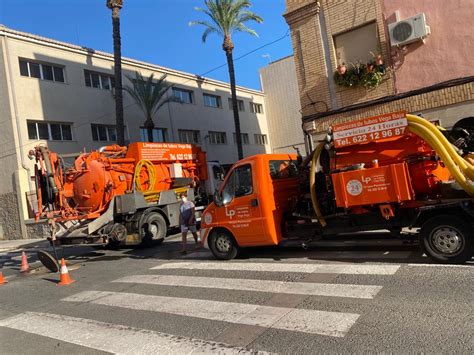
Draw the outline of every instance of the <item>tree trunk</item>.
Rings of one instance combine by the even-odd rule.
[[[120,17],[119,15],[120,11],[120,7],[113,7],[112,12],[113,36],[114,58],[115,89],[115,102],[116,120],[117,140],[117,144],[121,146],[125,146],[124,125],[123,100],[122,83],[121,51],[120,22]]]
[[[148,128],[147,131],[148,138],[148,142],[153,142],[153,130],[152,128]]]
[[[155,126],[153,121],[151,117],[147,117],[146,122],[145,120],[144,127],[146,128],[147,132],[148,143],[149,142],[153,142],[153,131]]]
[[[239,114],[238,107],[236,90],[235,73],[234,67],[233,58],[232,48],[224,49],[226,53],[227,61],[229,72],[232,100],[232,104],[234,120],[237,147],[238,157],[239,160],[243,159],[243,153],[242,138],[241,134]]]

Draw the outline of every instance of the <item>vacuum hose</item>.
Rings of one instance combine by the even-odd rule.
[[[140,160],[135,168],[134,177],[134,182],[136,190],[140,192],[152,192],[154,188],[156,181],[156,173],[154,165],[151,161],[147,160]],[[141,173],[144,166],[148,173],[148,187],[144,190],[141,180]]]
[[[316,188],[316,166],[319,158],[324,148],[325,144],[326,143],[322,142],[316,148],[313,153],[313,156],[311,161],[310,170],[310,188],[312,205],[318,219],[318,220],[322,227],[325,227],[327,224],[325,220],[322,215],[319,204],[317,199]]]
[[[461,156],[457,152],[451,144],[435,125],[417,116],[408,114],[407,117],[409,130],[426,141],[439,156],[448,169],[455,180],[461,186],[465,192],[474,197],[474,166],[472,165]]]

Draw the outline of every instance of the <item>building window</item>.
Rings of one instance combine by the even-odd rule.
[[[200,143],[200,131],[198,130],[178,130],[179,138],[180,142],[187,143],[196,144]]]
[[[164,128],[153,128],[152,137],[153,135],[153,142],[166,142],[167,140],[167,130]],[[140,137],[142,142],[147,142],[149,141],[148,136],[148,131],[145,127],[141,127],[140,130]]]
[[[221,100],[220,96],[218,96],[207,94],[203,94],[204,101],[204,105],[208,107],[220,108],[221,106]]]
[[[334,46],[338,63],[354,63],[361,62],[365,63],[373,59],[371,52],[375,54],[379,51],[377,49],[379,44],[376,21],[334,36],[333,38],[334,42]]]
[[[59,82],[64,82],[64,67],[59,66],[51,64],[43,63],[39,63],[23,59],[19,59],[20,73],[23,76],[31,77],[36,78],[43,80]]]
[[[261,145],[265,145],[268,144],[267,135],[263,134],[254,134],[255,144]]]
[[[64,141],[72,141],[72,124],[66,123],[57,123],[41,121],[27,121],[28,134],[29,140],[41,140]]]
[[[241,136],[242,144],[247,145],[249,144],[249,135],[246,133],[241,133]],[[236,138],[236,133],[233,133],[233,139],[235,145],[237,143]]]
[[[115,83],[114,76],[113,76],[106,74],[84,70],[85,84],[87,87],[91,87],[106,90],[110,90],[114,88],[115,87]]]
[[[227,144],[226,132],[221,132],[209,131],[209,138],[210,144],[221,145]]]
[[[173,96],[177,99],[182,103],[192,104],[194,102],[193,97],[193,92],[189,90],[186,90],[177,88],[173,88]]]
[[[242,100],[237,100],[238,110],[241,112],[245,111],[244,101]],[[232,98],[230,98],[228,99],[229,109],[232,110],[233,110]]]
[[[254,113],[259,114],[263,114],[263,105],[261,104],[251,102],[250,104],[251,112]]]
[[[91,123],[91,128],[93,140],[94,141],[115,142],[117,139],[117,135],[116,126],[114,125],[92,124]]]

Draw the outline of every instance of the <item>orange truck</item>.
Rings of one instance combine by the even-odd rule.
[[[452,139],[450,133],[417,116],[398,112],[332,126],[324,140],[318,142],[306,159],[292,154],[271,154],[248,157],[236,163],[228,173],[220,189],[215,193],[213,202],[204,211],[201,226],[201,239],[217,259],[234,259],[243,247],[280,245],[288,240],[300,239],[306,243],[314,239],[346,233],[384,229],[399,235],[402,228],[411,228],[418,233],[423,252],[438,263],[462,263],[472,258],[474,245],[473,223],[474,219],[474,161],[469,148],[471,139],[468,132],[460,139]]]
[[[174,143],[157,143],[135,142],[124,148],[116,145],[102,147],[96,151],[80,153],[71,166],[67,166],[65,158],[41,145],[30,151],[30,158],[36,160],[34,178],[37,198],[36,219],[47,219],[51,226],[51,240],[55,241],[54,245],[88,243],[117,245],[121,244],[130,245],[142,243],[148,245],[163,241],[168,231],[179,224],[179,193],[184,192],[199,205],[206,206],[208,198],[221,182],[223,175],[223,170],[217,162],[208,162],[204,151],[197,145]]]

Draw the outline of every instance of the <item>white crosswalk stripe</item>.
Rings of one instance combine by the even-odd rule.
[[[163,333],[85,319],[53,314],[27,312],[0,321],[0,327],[5,327],[51,338],[95,349],[118,354],[207,354],[211,353],[226,354],[258,354],[245,349],[228,346],[224,344],[183,337],[175,336]]]
[[[359,314],[321,311],[317,310],[299,309],[253,305],[249,304],[171,297],[158,296],[130,293],[99,291],[86,291],[63,299],[63,301],[78,302],[86,302],[95,304],[139,310],[159,312],[177,315],[220,321],[294,331],[338,337],[343,337],[349,330],[359,317]]]
[[[260,279],[259,275],[265,273],[282,273],[393,276],[399,269],[401,265],[389,264],[311,263],[292,262],[194,261],[186,260],[179,262],[168,262],[151,268],[161,274],[125,276],[111,282],[126,283],[131,286],[128,292],[96,291],[84,291],[62,299],[63,302],[104,306],[116,309],[140,310],[158,315],[163,314],[180,317],[193,317],[198,325],[200,319],[230,323],[237,329],[242,326],[252,326],[340,338],[345,336],[358,321],[360,314],[350,312],[335,312],[322,309],[306,309],[245,303],[217,301],[199,298],[172,297],[175,288],[190,287],[203,290],[205,294],[215,289],[246,292],[264,292],[274,295],[283,294],[290,298],[294,295],[332,297],[352,299],[370,300],[376,298],[384,286],[334,283],[322,283],[307,281],[287,281]],[[122,324],[103,323],[92,319],[76,318],[63,315],[30,312],[0,320],[0,326],[63,341],[97,350],[120,354],[140,353],[185,354],[217,353],[222,354],[245,353],[257,353],[250,350],[225,344],[162,333],[154,331],[129,327],[125,318]],[[255,272],[244,278],[199,276],[199,272],[209,271]],[[134,293],[134,285],[149,284],[149,289],[170,287],[168,296]],[[165,275],[170,270],[175,274],[177,270],[193,270],[197,275]]]
[[[252,291],[320,296],[354,298],[373,299],[383,286],[341,284],[314,283],[306,282],[292,282],[261,280],[238,279],[218,278],[189,276],[161,275],[135,275],[118,279],[112,282],[175,286],[179,286],[207,288],[233,290]]]
[[[173,263],[167,263],[156,266],[151,269],[156,270],[178,269],[201,270],[214,270],[237,271],[275,272],[314,273],[345,274],[349,274],[358,275],[362,274],[371,275],[392,275],[396,273],[401,265],[367,264],[317,264],[313,263],[309,264],[297,263],[278,263],[274,262],[264,263],[234,262],[175,262]]]

